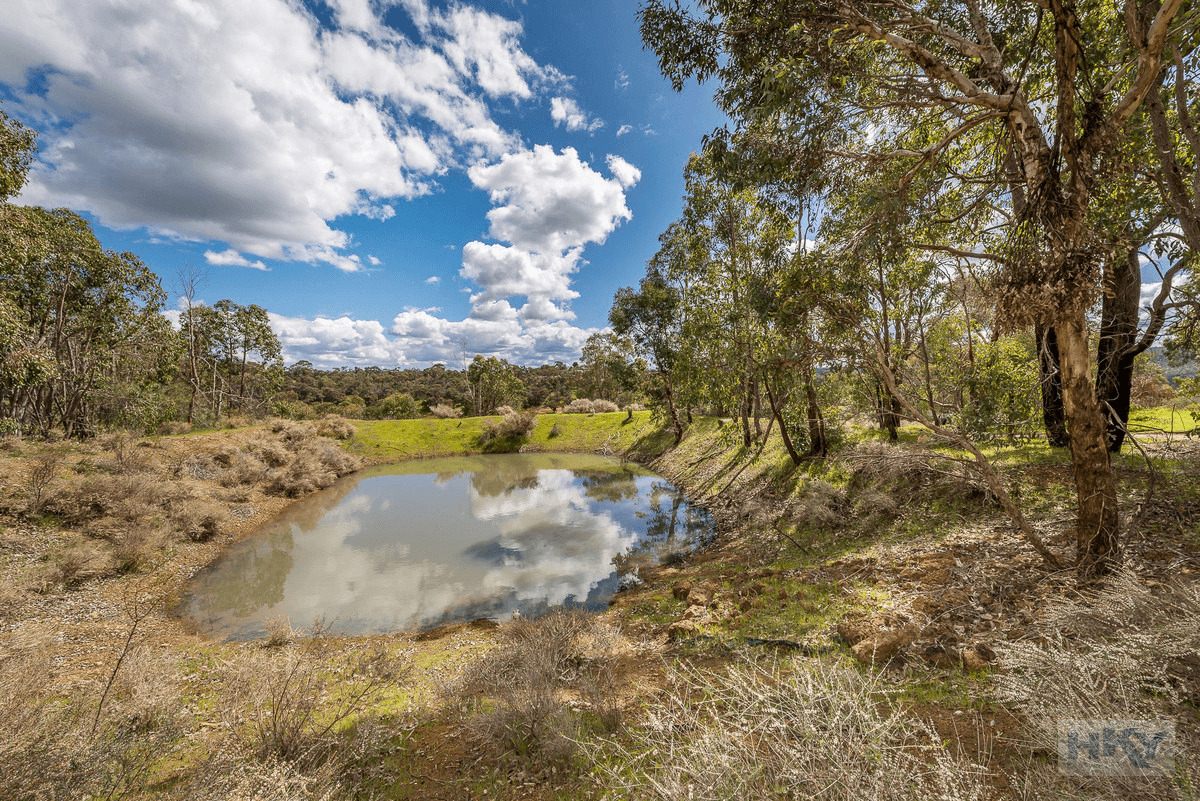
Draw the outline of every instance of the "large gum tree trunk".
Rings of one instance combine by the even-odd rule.
[[[1091,376],[1086,323],[1083,311],[1079,310],[1058,319],[1055,323],[1057,337],[1065,414],[1070,433],[1070,443],[1078,503],[1076,570],[1082,579],[1106,573],[1118,557],[1119,532],[1116,487],[1109,456],[1106,417],[1097,399]]]

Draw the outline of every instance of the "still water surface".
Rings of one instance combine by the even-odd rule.
[[[712,535],[712,522],[706,512],[690,505],[671,484],[634,463],[581,454],[511,454],[424,460],[367,469],[293,505],[282,516],[234,547],[194,579],[181,609],[201,630],[225,639],[248,639],[264,635],[266,621],[285,615],[294,626],[307,625],[319,614],[340,633],[363,633],[418,629],[484,617],[501,619],[563,605],[602,609],[619,587],[613,558],[626,567],[692,549]]]

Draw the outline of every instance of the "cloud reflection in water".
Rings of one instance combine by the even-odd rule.
[[[533,613],[552,605],[578,604],[601,609],[616,588],[613,557],[663,541],[678,549],[711,531],[706,517],[686,505],[665,482],[632,463],[575,454],[514,455],[465,457],[392,465],[363,472],[294,505],[283,517],[236,546],[196,579],[181,608],[199,627],[217,636],[236,639],[259,636],[267,620],[284,614],[296,625],[305,625],[319,614],[345,633],[414,629],[481,617],[508,618],[515,612]]]

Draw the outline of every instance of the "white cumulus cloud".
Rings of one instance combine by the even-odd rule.
[[[529,250],[545,253],[556,253],[591,242],[602,243],[619,222],[631,218],[632,214],[625,202],[624,189],[629,188],[619,180],[606,178],[580,159],[576,150],[567,146],[558,154],[549,145],[539,145],[530,150],[506,155],[497,163],[472,167],[468,174],[474,186],[487,190],[496,207],[486,214],[490,224],[489,236]]]
[[[415,40],[382,23],[389,4],[357,0],[331,0],[336,28],[325,27],[300,4],[286,0],[72,2],[68,0],[16,0],[5,7],[5,24],[0,27],[0,81],[13,89],[12,107],[43,129],[41,163],[34,171],[22,202],[83,209],[115,228],[146,228],[161,237],[218,243],[259,259],[326,262],[346,271],[362,268],[347,252],[353,243],[333,222],[346,214],[385,220],[397,213],[393,202],[426,194],[442,172],[520,148],[519,136],[500,127],[492,118],[488,103],[501,98],[524,99],[541,87],[557,87],[565,81],[557,69],[538,65],[520,46],[522,23],[461,4],[433,10],[425,0],[403,2],[421,32]],[[42,78],[25,92],[31,70]]]
[[[207,263],[218,266],[239,266],[262,270],[269,270],[261,260],[251,261],[234,249],[227,249],[221,252],[205,251],[204,256]]]
[[[593,132],[602,128],[605,124],[603,120],[589,116],[574,100],[564,97],[554,97],[551,101],[551,117],[556,126],[564,126],[569,131],[584,131]]]

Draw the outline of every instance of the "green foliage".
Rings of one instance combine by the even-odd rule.
[[[367,417],[374,419],[407,419],[419,417],[421,412],[420,407],[416,400],[407,393],[393,393],[375,405],[367,408]]]
[[[271,328],[266,309],[254,304],[244,306],[223,298],[211,306],[201,305],[189,306],[181,316],[181,338],[186,345],[189,368],[186,372],[195,394],[204,397],[214,416],[219,418],[225,411],[234,408],[240,411],[260,411],[265,400],[281,385],[283,378],[280,341]]]
[[[126,424],[124,409],[137,402],[135,395],[150,385],[169,381],[174,335],[159,313],[166,296],[156,277],[134,254],[103,250],[86,221],[68,209],[48,210],[2,204],[0,208],[0,305],[0,337],[8,340],[2,362],[5,411],[29,430],[45,431],[57,424],[70,436],[101,426]]]
[[[37,149],[35,132],[0,111],[0,202],[4,201],[18,193],[25,184],[28,171]]]
[[[1032,435],[1039,427],[1040,398],[1038,392],[1038,369],[1031,342],[1007,336],[994,342],[978,344],[975,349],[974,369],[969,372],[967,379],[971,400],[962,408],[960,426],[973,435],[983,437],[998,435]]]
[[[523,412],[507,411],[498,422],[488,421],[480,437],[480,445],[486,452],[507,451],[514,451],[520,446],[521,442],[530,436],[537,422],[537,415],[532,412]]]
[[[524,384],[517,375],[516,367],[503,359],[476,355],[467,370],[467,379],[470,392],[471,409],[474,415],[484,415],[493,413],[496,408],[504,405],[516,407],[523,407],[526,394]]]

